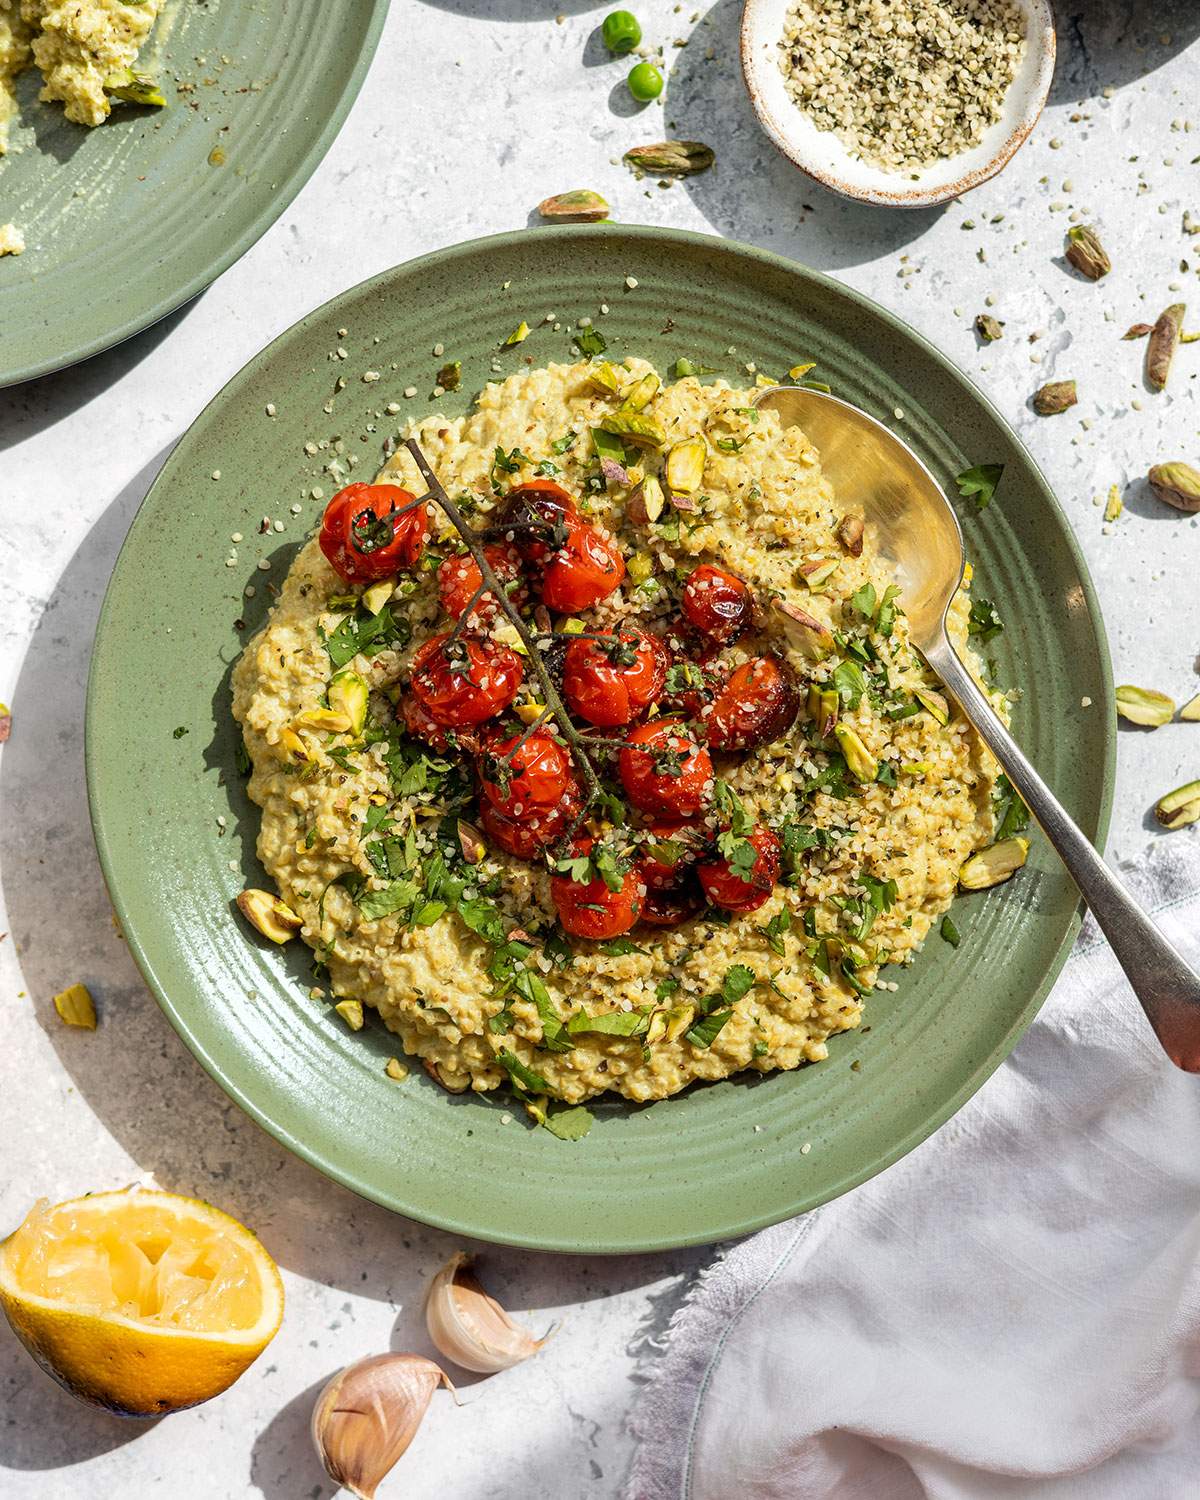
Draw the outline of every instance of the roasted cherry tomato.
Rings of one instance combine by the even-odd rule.
[[[556,874],[550,879],[551,893],[561,925],[570,935],[593,940],[606,940],[627,932],[637,919],[645,897],[644,886],[634,866],[623,875],[620,889],[614,892],[598,874],[585,881],[576,881],[568,875]],[[589,854],[594,846],[594,840],[586,837],[575,841],[570,852],[576,857]]]
[[[701,710],[700,716],[710,748],[722,751],[744,751],[777,739],[793,722],[799,707],[799,691],[791,674],[783,663],[772,657],[755,657],[735,668],[713,700]]]
[[[504,816],[488,798],[484,797],[480,804],[480,823],[484,833],[495,846],[520,859],[535,860],[565,832],[578,809],[578,803],[569,799],[537,816],[523,816],[517,819]]]
[[[447,728],[466,728],[484,722],[511,704],[519,688],[523,673],[519,657],[506,647],[493,641],[462,637],[450,644],[449,632],[431,638],[418,650],[413,661],[411,692],[432,721]]]
[[[573,640],[565,653],[563,679],[564,696],[573,713],[597,726],[611,727],[630,723],[658,699],[664,686],[669,654],[659,638],[632,624],[621,624],[616,630],[604,631],[590,638]]]
[[[566,543],[547,558],[542,581],[542,601],[550,609],[565,615],[589,608],[610,595],[622,582],[627,571],[618,545],[612,537],[586,522],[576,520],[567,522]]]
[[[645,831],[646,842],[639,848],[638,861],[642,876],[649,890],[665,890],[680,883],[688,873],[693,870],[701,849],[701,835],[693,822],[655,821]]]
[[[781,864],[781,845],[775,834],[764,825],[758,824],[745,839],[755,851],[755,861],[746,875],[739,873],[729,858],[721,857],[701,862],[698,867],[698,875],[706,897],[711,904],[732,911],[751,911],[761,906],[769,897],[778,878]]]
[[[650,925],[663,927],[678,925],[696,915],[705,904],[701,890],[693,876],[679,885],[660,890],[648,889],[638,919]]]
[[[517,734],[490,743],[478,759],[483,797],[507,818],[536,817],[576,795],[578,785],[572,769],[569,751],[547,732],[537,730],[522,740]]]
[[[752,596],[746,584],[734,575],[714,566],[703,564],[693,570],[684,583],[681,600],[683,614],[695,629],[716,643],[728,644],[744,631],[750,621],[752,610]]]
[[[454,619],[459,619],[483,582],[481,570],[470,552],[448,556],[438,567],[438,587],[442,608]],[[514,548],[501,544],[488,544],[483,548],[488,561],[503,586],[514,584],[521,578],[520,561]],[[490,591],[480,596],[471,612],[482,621],[492,618],[497,609],[497,603]],[[514,598],[514,591],[509,590],[509,596]]]
[[[491,525],[496,528],[504,528],[504,542],[515,547],[522,557],[530,561],[540,561],[566,541],[570,523],[579,517],[575,498],[561,486],[548,479],[535,479],[509,490]]]
[[[618,757],[619,775],[629,799],[639,810],[655,815],[680,819],[695,816],[712,795],[713,767],[708,751],[696,741],[679,720],[657,720],[637,727],[630,734]]]
[[[352,483],[336,493],[326,507],[319,536],[321,550],[339,576],[349,583],[368,583],[390,576],[401,569],[411,569],[419,560],[429,532],[429,522],[424,504],[401,515],[397,513],[416,498],[409,491],[389,484]]]

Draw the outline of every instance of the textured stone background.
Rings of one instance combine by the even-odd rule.
[[[908,214],[852,207],[809,184],[760,137],[739,80],[734,0],[697,14],[668,0],[637,0],[647,35],[669,41],[666,101],[632,118],[620,65],[607,62],[595,33],[603,7],[562,0],[395,0],[379,54],[348,123],[314,178],[266,237],[207,293],[155,329],[88,364],[0,395],[0,696],[15,707],[14,737],[0,754],[0,868],[7,915],[0,913],[0,1225],[14,1224],[39,1194],[53,1199],[153,1173],[159,1184],[210,1197],[253,1225],[283,1265],[290,1305],[284,1329],[261,1364],[220,1401],[154,1426],[126,1425],[83,1409],[48,1383],[5,1330],[0,1330],[0,1493],[8,1500],[266,1497],[287,1500],[331,1494],[307,1446],[308,1412],[317,1387],[340,1363],[390,1346],[424,1349],[420,1289],[454,1245],[445,1237],[363,1203],[288,1156],[229,1103],[189,1057],[154,1005],[113,927],[90,836],[83,784],[82,703],[93,628],[111,565],[134,512],[165,454],[212,393],[269,339],[343,287],[428,248],[520,225],[543,195],[586,184],[605,192],[618,220],[671,224],[750,241],[829,271],[881,301],[948,351],[1016,425],[1053,482],[1086,552],[1105,607],[1118,680],[1157,686],[1182,699],[1196,691],[1198,523],[1159,506],[1143,484],[1147,465],[1166,456],[1200,461],[1196,349],[1184,348],[1166,395],[1143,388],[1139,346],[1118,342],[1124,327],[1190,295],[1200,327],[1200,243],[1180,229],[1185,208],[1200,216],[1200,108],[1196,96],[1200,11],[1191,4],[1060,3],[1060,69],[1039,130],[1001,177],[947,210]],[[640,1396],[634,1375],[707,1253],[592,1261],[493,1251],[484,1272],[502,1298],[540,1326],[561,1315],[566,1326],[538,1360],[486,1383],[465,1381],[463,1410],[442,1395],[386,1495],[615,1497],[629,1456],[622,1416]],[[1153,735],[1124,731],[1110,856],[1125,864],[1162,847],[1146,811],[1157,794],[1200,772],[1200,728],[1175,725]],[[663,121],[718,148],[718,170],[668,191],[637,182],[613,161],[627,146],[663,135]],[[1062,237],[1072,208],[1101,225],[1116,268],[1099,287],[1082,283],[1062,264]],[[67,1033],[52,1014],[50,995],[77,978],[92,984],[104,1018],[96,1034]],[[1080,406],[1055,420],[1033,416],[1027,398],[1047,378],[1078,378]],[[979,349],[970,322],[989,296],[1007,329],[1001,344]],[[1091,497],[1118,483],[1127,515],[1107,535]]]

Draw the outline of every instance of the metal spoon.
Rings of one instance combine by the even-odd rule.
[[[823,470],[838,493],[859,508],[874,529],[882,553],[894,567],[912,640],[994,755],[1065,864],[1109,942],[1166,1053],[1179,1068],[1200,1073],[1200,979],[1137,906],[1025,756],[955,652],[946,629],[946,612],[962,580],[965,562],[962,535],[955,513],[938,483],[914,453],[883,425],[851,404],[818,391],[783,386],[766,389],[754,404],[777,412],[784,426],[798,425],[819,450]]]

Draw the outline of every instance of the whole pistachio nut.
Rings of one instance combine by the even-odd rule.
[[[1077,403],[1076,383],[1074,379],[1048,383],[1039,389],[1032,398],[1035,411],[1042,415],[1061,414]]]
[[[1159,823],[1168,828],[1178,828],[1200,821],[1200,781],[1192,781],[1163,796],[1155,805],[1155,813]]]
[[[974,323],[975,328],[980,337],[987,342],[997,341],[1003,337],[1003,324],[993,316],[981,313],[976,316]]]
[[[1177,303],[1168,307],[1160,314],[1150,334],[1146,354],[1146,378],[1154,388],[1160,390],[1166,385],[1172,361],[1179,343],[1185,311],[1185,304]]]
[[[1145,689],[1132,685],[1117,686],[1115,697],[1118,714],[1133,723],[1143,727],[1155,728],[1166,724],[1173,718],[1176,706],[1172,699],[1158,691]]]
[[[1148,480],[1157,497],[1164,502],[1182,511],[1193,513],[1200,511],[1200,471],[1185,462],[1174,461],[1153,466],[1149,471]]]
[[[1180,708],[1179,717],[1181,721],[1190,722],[1200,722],[1200,694],[1196,694]]]
[[[1066,259],[1088,280],[1098,280],[1111,270],[1111,261],[1100,242],[1093,226],[1075,225],[1067,232]]]
[[[539,203],[537,211],[541,218],[561,223],[572,222],[598,222],[608,218],[610,210],[607,201],[599,194],[590,190],[574,190],[549,197]]]
[[[711,168],[715,161],[715,152],[703,142],[685,140],[671,140],[632,148],[623,155],[628,165],[643,172],[670,175],[691,175]]]

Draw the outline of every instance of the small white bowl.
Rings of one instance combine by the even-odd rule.
[[[917,176],[885,171],[853,157],[832,130],[820,131],[788,95],[779,65],[778,47],[792,0],[745,0],[742,15],[740,50],[744,78],[759,122],[778,149],[813,179],[844,196],[873,204],[902,207],[924,207],[939,204],[969,191],[1000,171],[1034,128],[1045,102],[1055,66],[1056,38],[1049,0],[1017,0],[1026,20],[1027,43],[1021,65],[1005,96],[1001,116],[974,148],[923,169]]]

